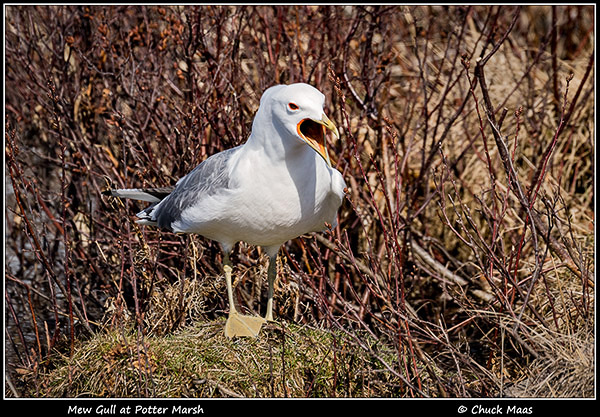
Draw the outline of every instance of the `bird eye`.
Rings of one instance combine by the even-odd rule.
[[[288,108],[289,106],[290,110],[298,110],[299,108],[300,107],[296,104],[292,102],[288,103]]]

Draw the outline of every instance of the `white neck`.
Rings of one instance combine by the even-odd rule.
[[[305,143],[295,136],[290,133],[282,126],[276,126],[272,117],[270,108],[261,108],[257,113],[254,120],[252,132],[244,147],[248,150],[261,152],[268,156],[270,160],[275,163],[280,162],[288,164],[295,160],[314,157],[315,152]]]

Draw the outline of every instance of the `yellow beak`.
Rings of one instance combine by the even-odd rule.
[[[326,131],[328,130],[332,131],[337,140],[339,138],[339,133],[333,122],[323,113],[320,120],[310,119],[303,119],[297,126],[297,131],[300,137],[324,159],[329,166],[332,166],[328,153],[326,145]]]

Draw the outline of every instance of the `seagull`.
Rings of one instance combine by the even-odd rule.
[[[108,190],[105,194],[151,202],[149,206],[137,214],[139,224],[155,226],[176,233],[195,233],[220,243],[223,251],[223,268],[226,280],[229,308],[225,331],[226,337],[247,336],[257,337],[263,324],[273,320],[273,295],[278,251],[285,242],[307,233],[318,232],[337,225],[337,213],[346,192],[346,184],[340,172],[333,167],[326,145],[326,135],[329,131],[339,140],[339,134],[335,125],[325,114],[323,109],[325,97],[319,90],[305,83],[271,86],[262,95],[259,107],[253,121],[251,134],[244,144],[212,155],[179,180],[174,187]],[[238,241],[262,247],[269,258],[268,275],[268,298],[265,318],[240,314],[235,307],[232,286],[232,265],[228,255]]]

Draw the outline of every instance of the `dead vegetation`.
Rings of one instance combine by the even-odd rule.
[[[82,6],[6,6],[6,209],[5,216],[7,396],[181,396],[588,397],[594,396],[594,72],[593,6],[200,6],[196,7]],[[227,304],[218,245],[202,238],[138,227],[132,220],[140,206],[101,195],[107,187],[168,186],[210,155],[246,141],[262,90],[272,85],[302,81],[313,84],[326,94],[327,112],[340,130],[341,140],[328,146],[350,189],[335,230],[290,241],[281,252],[275,304],[281,323],[258,340],[226,341],[218,331]],[[237,302],[251,312],[264,311],[264,261],[259,250],[240,243],[234,254]]]
[[[127,331],[123,333],[105,332],[82,344],[72,356],[65,355],[54,359],[55,369],[44,369],[37,386],[29,394],[33,396],[54,397],[173,397],[177,398],[200,397],[376,397],[395,395],[389,388],[401,386],[400,381],[381,371],[381,364],[366,352],[349,343],[346,339],[324,330],[291,324],[271,325],[265,328],[260,338],[227,339],[223,334],[224,318],[185,327],[165,336],[149,336],[140,338],[135,332]]]

